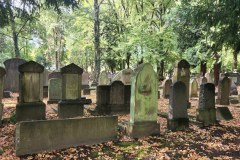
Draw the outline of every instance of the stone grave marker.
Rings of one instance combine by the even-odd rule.
[[[6,75],[6,70],[2,67],[0,67],[0,126],[2,122],[3,110],[3,103],[2,105],[3,91],[4,79],[5,73]]]
[[[186,91],[188,102],[188,107],[190,107],[189,96],[189,91],[190,75],[190,64],[185,60],[183,59],[179,61],[175,64],[173,79],[173,83],[178,82],[176,81],[181,81],[185,84],[187,92]]]
[[[49,80],[53,78],[58,78],[62,79],[62,77],[61,72],[57,71],[54,71],[50,73],[49,72],[48,79]]]
[[[106,71],[102,71],[99,76],[98,86],[99,85],[107,85],[111,82],[110,81],[108,77],[108,73]]]
[[[133,70],[131,69],[124,69],[120,71],[114,76],[113,81],[114,81],[118,80],[123,82],[124,85],[131,85],[131,79],[133,72]]]
[[[226,77],[220,78],[218,85],[218,94],[217,103],[221,105],[229,105],[229,100],[230,88],[230,84],[231,82],[229,78],[225,76]]]
[[[172,84],[172,80],[168,78],[169,79],[165,79],[163,82],[163,93],[162,94],[163,98],[169,98],[170,94],[170,89]]]
[[[87,72],[83,72],[82,77],[82,89],[88,89],[89,87],[89,73]]]
[[[5,81],[4,86],[4,91],[19,92],[19,75],[18,66],[26,62],[25,60],[17,58],[11,58],[13,59],[9,59],[4,62],[5,67],[6,71]]]
[[[133,75],[131,87],[131,92],[130,115],[130,121],[128,125],[127,132],[129,136],[135,138],[139,137],[159,134],[160,130],[160,126],[157,122],[158,99],[158,87],[157,76],[151,65],[152,64],[147,63],[145,64],[141,64],[136,70],[135,74]]]
[[[205,83],[200,85],[199,102],[197,112],[197,120],[203,123],[205,127],[206,126],[211,125],[216,123],[216,117],[215,100],[215,85],[212,83]]]
[[[62,81],[62,99],[58,104],[58,117],[61,118],[71,118],[81,116],[83,116],[84,106],[84,104],[91,103],[91,100],[81,98],[81,86],[83,69],[73,63],[72,63],[68,65],[62,68],[61,67]]]
[[[48,94],[49,96],[47,103],[50,104],[58,103],[58,100],[59,102],[62,98],[62,79],[58,78],[53,78],[49,80]]]
[[[222,120],[226,120],[226,121],[234,119],[233,118],[233,117],[228,107],[217,107],[216,112],[216,118],[218,121]]]
[[[195,78],[191,80],[190,87],[190,97],[198,97],[198,83],[196,79],[197,78]]]
[[[178,81],[174,83],[173,83],[171,87],[170,97],[169,102],[168,121],[168,129],[173,131],[180,130],[184,130],[188,128],[189,128],[189,122],[187,110],[188,101],[187,100],[187,94],[184,92],[187,92],[185,85],[182,81]]]
[[[44,70],[44,67],[36,62],[32,61],[30,61],[20,65],[19,66],[20,78],[19,87],[20,87],[19,92],[19,100],[17,105],[16,106],[16,120],[19,121],[36,120],[40,120],[45,119],[45,113],[46,107],[42,100],[43,100],[43,79],[42,74]]]
[[[230,95],[238,95],[238,92],[237,87],[235,83],[236,82],[231,81]]]

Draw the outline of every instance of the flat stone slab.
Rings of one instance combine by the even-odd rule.
[[[108,116],[106,117],[96,117],[82,118],[72,119],[54,120],[32,121],[27,121],[21,122],[16,124],[15,143],[16,155],[19,156],[29,154],[37,153],[43,151],[48,151],[83,145],[87,145],[96,144],[111,140],[115,140],[117,138],[117,134],[118,116]]]

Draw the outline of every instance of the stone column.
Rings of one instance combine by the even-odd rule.
[[[183,130],[188,128],[189,126],[189,121],[187,111],[187,107],[188,103],[186,93],[187,91],[184,83],[180,81],[176,81],[178,82],[173,83],[172,87],[171,85],[169,104],[168,123],[168,129],[174,131],[179,130]]]
[[[199,102],[197,112],[197,120],[201,122],[203,122],[204,126],[206,126],[211,125],[216,123],[216,117],[215,100],[215,85],[212,83],[205,83],[200,85]]]
[[[2,122],[1,121],[2,121],[3,109],[2,99],[3,97],[3,91],[4,77],[6,73],[6,70],[2,67],[0,67],[0,124],[0,126]]]
[[[41,65],[33,61],[29,61],[19,66],[18,69],[20,73],[19,90],[19,100],[17,105],[16,106],[16,120],[18,121],[37,120],[41,120],[45,119],[45,115],[46,107],[42,100],[43,100],[43,75],[44,67]]]
[[[72,63],[72,64],[66,66],[62,68],[61,67],[62,81],[62,99],[58,104],[58,117],[61,118],[71,118],[81,116],[83,116],[84,107],[84,103],[81,98],[81,86],[83,69],[76,65]]]
[[[151,64],[147,63],[145,64],[141,64],[136,70],[135,74],[133,75],[131,88],[131,92],[130,115],[130,121],[127,130],[128,135],[133,138],[136,138],[144,136],[155,135],[159,134],[160,130],[160,126],[157,122],[158,99],[158,85],[157,76],[152,67]]]

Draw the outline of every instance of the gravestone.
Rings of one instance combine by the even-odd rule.
[[[102,71],[99,76],[98,86],[99,85],[107,85],[111,82],[110,81],[108,77],[108,73],[106,71]]]
[[[214,74],[211,72],[207,72],[205,75],[206,79],[207,77],[207,82],[210,83],[214,83]]]
[[[200,85],[199,102],[197,112],[197,120],[203,123],[204,127],[205,126],[211,125],[216,123],[216,117],[215,100],[215,85],[212,83],[205,83]]]
[[[19,100],[17,105],[16,106],[16,120],[19,121],[36,120],[40,120],[45,119],[45,113],[46,107],[42,100],[43,100],[43,79],[42,74],[44,70],[44,67],[36,62],[32,61],[30,61],[18,66],[19,67],[20,77],[19,88],[20,86],[19,93]]]
[[[163,94],[162,92],[163,98],[169,98],[171,85],[172,85],[172,80],[168,78],[169,79],[165,79],[163,82]]]
[[[184,83],[180,81],[178,81],[172,84],[171,88],[169,103],[168,122],[168,129],[173,131],[180,130],[184,130],[188,128],[189,128],[189,121],[187,111],[187,107],[188,103],[186,93],[187,91]]]
[[[49,80],[48,93],[49,96],[48,99],[47,103],[50,104],[58,103],[58,100],[59,102],[62,98],[62,79],[58,78],[53,78]]]
[[[190,97],[198,97],[198,83],[196,79],[197,78],[195,78],[191,80],[190,89]]]
[[[209,82],[208,81],[206,77],[204,76],[205,77],[201,77],[199,82],[200,82],[199,86],[202,84]]]
[[[222,120],[226,120],[226,121],[234,119],[233,118],[233,117],[228,107],[217,107],[216,112],[216,118],[218,121]]]
[[[5,67],[6,71],[5,81],[4,86],[4,90],[7,91],[15,92],[19,92],[19,75],[18,66],[26,62],[25,60],[17,58],[11,58],[13,59],[9,59],[4,62]]]
[[[48,97],[48,76],[50,72],[46,69],[44,69],[43,76],[43,96],[44,98]]]
[[[58,117],[61,118],[71,118],[81,116],[83,116],[84,106],[84,104],[88,103],[88,99],[82,99],[81,96],[81,86],[83,69],[73,63],[72,63],[68,65],[62,68],[61,67],[62,81],[62,99],[58,104]]]
[[[3,110],[3,103],[2,105],[3,91],[4,79],[5,73],[6,75],[6,70],[2,67],[0,67],[0,126],[2,122]]]
[[[179,61],[175,64],[173,79],[173,83],[178,82],[176,81],[181,81],[185,84],[187,92],[186,91],[188,102],[188,107],[190,107],[189,96],[189,91],[190,75],[190,64],[185,60],[183,59]]]
[[[88,89],[89,87],[89,73],[85,72],[83,72],[82,77],[82,89]]]
[[[235,83],[236,82],[231,81],[230,95],[238,95],[238,92],[237,87]]]
[[[128,125],[127,132],[130,137],[135,138],[141,137],[144,136],[155,135],[159,134],[160,130],[160,126],[157,122],[158,99],[158,85],[156,73],[155,73],[151,64],[147,63],[145,64],[141,64],[136,70],[132,78],[131,91],[130,115],[130,121]]]
[[[225,75],[231,79],[236,85],[239,85],[240,83],[240,73],[239,73],[235,70],[236,71],[226,73]]]
[[[61,72],[55,71],[54,71],[50,73],[49,72],[48,79],[49,80],[53,78],[58,78],[62,79],[62,77]]]
[[[118,81],[116,80],[122,81],[124,85],[130,85],[131,83],[131,79],[133,72],[133,70],[131,69],[126,69],[119,71],[114,77],[112,81]]]
[[[97,103],[96,109],[99,114],[108,114],[110,113],[110,109],[108,107],[110,96],[110,85],[98,85],[96,91],[96,105]]]
[[[225,76],[226,77],[220,78],[218,85],[218,94],[217,103],[221,105],[229,105],[229,101],[230,87],[230,83],[231,83],[229,78]]]

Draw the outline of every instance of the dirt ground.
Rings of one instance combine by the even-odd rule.
[[[11,159],[51,159],[55,160],[68,159],[115,159],[143,159],[147,160],[154,159],[189,159],[193,160],[198,159],[204,160],[205,159],[240,159],[240,104],[231,105],[228,106],[234,118],[233,120],[227,121],[222,121],[217,125],[206,127],[200,127],[194,123],[190,123],[190,127],[188,130],[184,131],[171,132],[167,130],[167,122],[165,118],[158,117],[158,121],[160,124],[160,136],[152,136],[135,139],[131,139],[119,131],[118,137],[118,141],[110,141],[101,144],[90,146],[87,145],[59,150],[55,150],[51,152],[46,152],[20,157],[15,157],[14,140],[15,123],[9,122],[4,122],[0,129],[0,160]],[[10,118],[14,111],[17,101],[15,94],[15,98],[7,98],[3,99],[4,109],[3,119]],[[198,98],[190,98],[191,106],[188,110],[188,114],[194,116],[196,115],[196,109],[198,105]],[[160,98],[158,102],[158,108],[160,112],[167,112],[169,99]],[[51,105],[47,105],[47,119],[56,119],[58,115],[54,112],[53,108],[57,107],[56,103]],[[96,104],[96,100],[95,91],[92,91],[90,96],[86,97],[92,99],[93,103],[89,108],[94,108]],[[119,122],[129,120],[129,115],[119,116]],[[90,114],[85,110],[86,116]],[[44,99],[45,104],[48,99]]]

